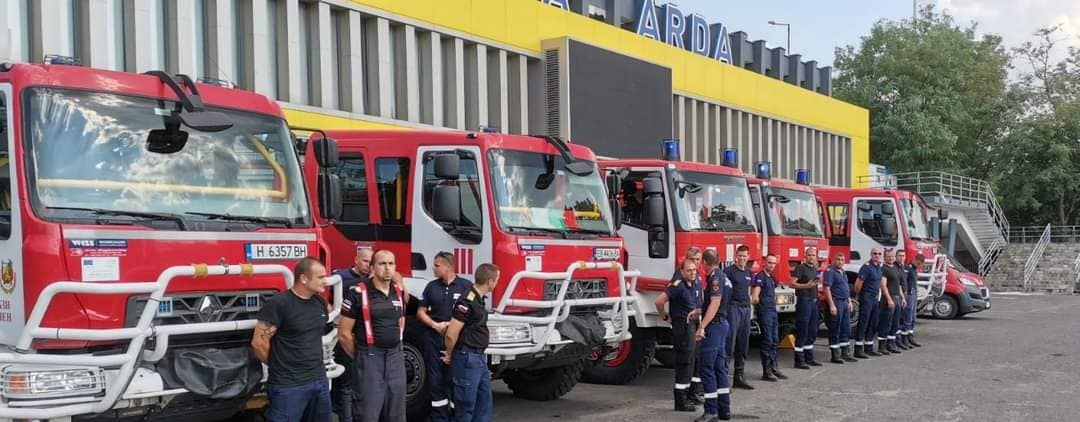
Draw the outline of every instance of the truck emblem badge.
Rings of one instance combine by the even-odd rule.
[[[0,270],[0,289],[2,289],[4,293],[9,294],[14,292],[16,285],[16,276],[12,260],[4,260],[2,264],[2,270]]]
[[[201,299],[197,308],[197,312],[200,322],[212,322],[219,319],[223,311],[222,306],[215,296],[211,296],[207,295]]]

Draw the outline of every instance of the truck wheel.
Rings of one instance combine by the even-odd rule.
[[[405,342],[403,346],[403,358],[405,366],[406,380],[406,396],[407,420],[411,422],[421,422],[426,421],[431,409],[429,387],[427,380],[426,364],[423,353],[424,343],[424,333],[417,320],[412,320],[406,324]],[[418,327],[412,330],[407,327]]]
[[[934,300],[932,311],[933,317],[937,319],[953,319],[957,317],[958,311],[958,305],[956,300],[953,296],[946,294]]]
[[[622,342],[613,352],[601,357],[594,365],[586,369],[583,374],[583,380],[590,383],[614,385],[621,385],[628,384],[644,374],[649,367],[656,351],[656,344],[655,339],[650,331],[631,326],[632,339]]]
[[[858,301],[854,301],[853,305],[850,308],[850,326],[853,334],[857,328],[858,324],[859,316],[858,312],[859,310],[859,305]]]
[[[525,369],[513,371],[504,375],[504,381],[515,396],[536,401],[548,401],[558,399],[573,389],[581,378],[586,362],[582,360],[564,366],[530,371]]]
[[[675,358],[674,349],[670,346],[666,348],[658,348],[655,350],[654,357],[660,364],[661,367],[666,368],[674,368],[675,364]]]

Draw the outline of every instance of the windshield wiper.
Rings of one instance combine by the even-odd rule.
[[[127,216],[159,221],[170,221],[175,222],[177,226],[180,230],[187,231],[187,223],[183,216],[171,213],[151,212],[146,212],[119,210],[115,210],[98,208],[70,207],[56,207],[48,206],[47,209],[52,210],[59,210],[82,211],[90,212],[97,215]]]
[[[573,231],[573,233],[580,233],[593,234],[609,236],[614,235],[610,231],[602,230],[590,229],[586,229],[580,228]]]
[[[240,221],[260,224],[265,226],[272,224],[280,225],[286,228],[293,228],[293,223],[289,218],[233,215],[226,213],[185,212],[184,214],[204,217],[211,220],[221,219],[220,220]]]
[[[563,238],[567,238],[567,232],[563,230],[552,228],[533,227],[519,226],[507,226],[506,228],[510,231],[536,233],[545,233],[558,234],[562,236]]]

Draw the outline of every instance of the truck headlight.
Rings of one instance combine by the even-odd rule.
[[[489,325],[489,341],[492,343],[515,343],[531,341],[532,335],[532,328],[527,324],[507,324],[503,325]]]
[[[977,287],[977,285],[973,280],[965,278],[960,278],[961,283],[967,286],[976,287]]]
[[[13,399],[35,399],[77,396],[91,396],[103,392],[105,383],[103,371],[99,368],[78,368],[70,369],[33,371],[27,370],[8,370],[3,373],[2,392],[5,397]]]

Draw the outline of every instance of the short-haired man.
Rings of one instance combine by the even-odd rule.
[[[845,253],[837,252],[834,257],[831,266],[827,269],[823,278],[825,299],[829,310],[829,317],[827,321],[829,332],[829,344],[831,355],[830,362],[838,364],[858,361],[849,354],[850,318],[851,302],[848,281],[843,268],[846,260]]]
[[[884,255],[884,263],[882,270],[884,275],[882,300],[879,305],[881,309],[878,327],[878,352],[885,355],[902,353],[895,345],[895,333],[898,329],[898,315],[900,311],[906,304],[906,298],[900,295],[901,285],[906,280],[906,276],[895,263],[895,250],[886,248]]]
[[[353,365],[354,359],[346,353],[341,344],[335,344],[334,354],[335,362],[343,366],[345,370],[341,375],[332,380],[331,394],[334,411],[342,422],[352,422],[354,414],[359,414],[359,400],[352,400],[356,393],[352,382],[355,369]],[[352,289],[357,283],[370,277],[370,267],[372,256],[374,252],[371,247],[363,245],[357,245],[353,266],[335,272],[342,280],[342,291],[346,292]]]
[[[788,378],[777,369],[778,319],[776,304],[775,290],[777,283],[774,273],[779,261],[775,254],[768,254],[765,258],[765,264],[763,270],[754,276],[751,283],[751,300],[754,305],[761,332],[759,351],[762,363],[762,380],[773,382]]]
[[[695,405],[700,405],[704,404],[704,390],[701,377],[701,361],[700,356],[694,356],[693,363],[690,392],[687,396],[689,402]],[[690,246],[687,250],[684,256],[684,260],[694,262],[698,270],[698,274],[697,289],[704,289],[703,282],[707,277],[703,263],[703,250],[696,246]],[[681,277],[681,268],[676,270],[671,279],[672,282]],[[695,344],[694,350],[699,355],[701,350],[699,346]]]
[[[749,286],[752,278],[748,267],[749,253],[749,246],[741,245],[737,248],[734,264],[724,269],[725,274],[733,285],[728,310],[728,317],[730,329],[726,344],[729,354],[734,362],[733,387],[753,390],[752,386],[746,382],[744,374],[745,360],[748,352],[751,315],[750,311],[751,303],[749,292]]]
[[[331,409],[329,385],[323,360],[323,349],[322,338],[327,322],[328,305],[320,295],[326,289],[326,268],[314,258],[306,257],[297,262],[294,272],[294,284],[289,290],[277,294],[266,302],[259,311],[251,345],[258,359],[268,365],[267,393],[269,404],[267,419],[273,422],[309,421],[329,422]]]
[[[727,337],[728,323],[726,317],[727,307],[725,302],[731,291],[731,283],[720,269],[720,262],[715,250],[708,250],[703,255],[703,262],[707,276],[707,283],[703,290],[703,315],[701,323],[695,334],[700,346],[701,375],[704,389],[704,413],[694,422],[710,422],[730,419],[730,389],[728,384],[727,352],[724,343]]]
[[[693,260],[685,259],[680,264],[680,276],[671,282],[667,289],[658,296],[654,304],[662,320],[667,321],[671,323],[675,361],[674,410],[691,412],[697,409],[691,398],[691,380],[696,354],[696,342],[694,338],[700,313],[701,292],[699,271]],[[670,313],[664,307],[670,304]]]
[[[882,249],[878,247],[872,247],[870,260],[860,268],[854,288],[859,301],[859,316],[855,339],[855,352],[854,357],[865,360],[871,356],[880,356],[874,349],[875,322],[879,317],[879,297],[881,293],[881,285],[883,277],[882,270]]]
[[[796,343],[794,349],[794,367],[800,369],[810,369],[810,366],[821,366],[815,359],[814,345],[819,324],[818,305],[818,283],[819,275],[817,257],[817,248],[812,246],[805,249],[803,261],[795,267],[793,287],[796,291],[797,300],[796,305]]]
[[[405,369],[401,342],[404,325],[405,294],[395,281],[397,275],[394,253],[382,249],[374,254],[372,260],[372,277],[359,283],[344,295],[338,335],[345,351],[355,359],[354,386],[359,395],[353,398],[359,400],[361,412],[353,416],[364,422],[404,422],[406,417],[405,396]]]
[[[422,294],[417,312],[417,319],[427,328],[425,332],[424,357],[426,365],[432,410],[430,416],[431,422],[444,422],[450,420],[449,393],[451,378],[450,367],[444,364],[441,358],[441,353],[444,349],[444,337],[451,322],[453,308],[460,298],[470,292],[473,286],[470,281],[456,276],[454,265],[456,261],[452,253],[443,251],[436,254],[433,260],[433,271],[436,278],[427,284]]]
[[[492,420],[492,394],[489,369],[484,351],[489,343],[488,315],[485,302],[485,296],[494,290],[498,282],[500,271],[494,264],[484,263],[477,267],[475,274],[475,282],[465,296],[457,300],[453,310],[452,320],[446,330],[445,348],[442,352],[442,363],[450,365],[453,379],[454,420],[461,422],[487,422]]]
[[[926,257],[922,254],[918,252],[913,259],[912,265],[909,266],[908,301],[908,309],[907,318],[902,333],[906,344],[912,347],[922,347],[914,338],[914,330],[916,321],[917,313],[918,290],[917,283],[917,272],[925,265]]]

